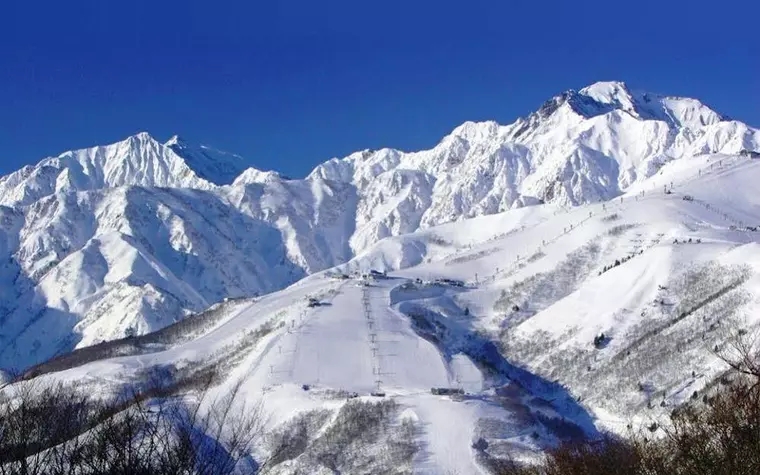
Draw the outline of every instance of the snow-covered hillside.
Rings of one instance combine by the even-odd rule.
[[[124,336],[127,331],[145,333],[156,330],[229,297],[250,296],[275,290],[302,277],[304,272],[288,260],[277,230],[234,209],[216,195],[203,190],[120,187],[82,193],[58,193],[42,199],[22,210],[3,208],[3,268],[0,277],[3,283],[2,308],[0,319],[0,367],[19,369],[70,349]]]
[[[641,426],[666,415],[675,406],[714,385],[726,368],[713,353],[737,332],[760,330],[760,198],[752,191],[760,178],[760,160],[735,155],[709,154],[669,161],[658,173],[613,200],[569,208],[550,203],[441,225],[380,241],[341,266],[305,278],[283,290],[254,299],[231,300],[157,333],[80,350],[37,367],[30,373],[45,381],[71,381],[97,392],[117,391],[150,375],[162,374],[174,384],[213,368],[220,376],[213,394],[226,394],[239,384],[241,401],[263,403],[271,434],[302,430],[298,445],[269,470],[273,473],[328,473],[331,465],[346,473],[487,473],[488,460],[499,458],[529,459],[559,440],[581,435],[594,436],[600,427],[625,433],[627,425]],[[355,402],[389,400],[396,402],[368,430],[373,433],[350,441],[324,436],[350,430],[346,417]],[[463,395],[435,395],[431,388],[461,389]],[[253,458],[266,460],[273,447],[259,446]],[[327,457],[330,450],[349,455]]]
[[[539,206],[458,223],[383,241],[342,268],[347,270],[404,266],[407,262],[411,267],[393,275],[427,281],[444,278],[466,280],[472,289],[454,294],[458,307],[473,315],[472,326],[498,343],[503,354],[510,361],[552,381],[559,381],[590,409],[600,425],[623,431],[630,421],[641,424],[654,419],[713,384],[726,368],[715,355],[736,332],[753,333],[760,327],[760,281],[757,277],[760,266],[760,201],[752,191],[760,175],[760,161],[729,155],[704,155],[669,163],[654,177],[631,188],[630,192],[612,201],[564,210],[553,206]],[[440,305],[433,300],[425,301],[425,307]]]

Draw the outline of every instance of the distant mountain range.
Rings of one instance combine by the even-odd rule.
[[[149,333],[230,297],[250,296],[279,290],[309,274],[345,263],[385,238],[410,233],[436,225],[542,203],[570,206],[609,200],[655,174],[668,162],[707,153],[737,154],[760,149],[760,131],[715,112],[698,100],[635,92],[618,82],[600,82],[577,91],[567,91],[547,101],[535,112],[507,126],[486,122],[462,124],[431,150],[407,153],[392,149],[366,150],[320,164],[305,179],[291,180],[274,172],[247,168],[240,156],[188,143],[176,136],[162,144],[144,132],[114,144],[67,152],[23,168],[0,179],[0,368],[20,369],[71,349],[125,336],[126,332]]]

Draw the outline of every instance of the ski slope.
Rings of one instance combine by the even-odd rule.
[[[473,457],[472,440],[482,419],[503,421],[501,438],[522,454],[535,455],[541,446],[529,436],[539,430],[550,442],[552,433],[531,417],[517,417],[504,406],[521,407],[521,412],[529,414],[531,401],[537,398],[525,388],[486,375],[464,354],[448,354],[448,349],[439,347],[415,333],[408,318],[392,302],[391,294],[404,280],[393,277],[371,281],[368,287],[360,286],[361,279],[336,282],[325,276],[315,276],[279,293],[266,296],[253,303],[237,303],[227,310],[229,316],[207,333],[187,343],[154,353],[108,359],[45,375],[56,380],[76,380],[80,386],[99,391],[115,391],[150,368],[199,366],[213,362],[232,359],[241,336],[274,318],[280,323],[229,369],[224,383],[214,390],[221,394],[240,381],[243,400],[262,400],[274,427],[286,422],[297,413],[321,407],[336,407],[346,398],[336,395],[355,392],[361,398],[372,398],[371,393],[380,392],[398,401],[404,409],[404,417],[413,418],[424,430],[420,437],[421,450],[415,458],[415,473],[484,473]],[[432,387],[465,388],[470,395],[458,401],[429,393]],[[319,307],[307,307],[306,298],[315,295],[326,296]],[[511,387],[510,396],[495,397],[494,388]]]

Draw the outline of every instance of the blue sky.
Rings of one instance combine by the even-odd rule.
[[[577,89],[598,80],[623,80],[636,89],[698,98],[723,113],[760,127],[760,36],[756,33],[760,7],[750,0],[717,2],[669,0],[627,2],[593,1],[407,1],[360,2],[292,0],[288,2],[70,1],[43,1],[5,4],[0,39],[0,174],[65,150],[112,142],[144,129],[162,141],[177,133],[189,140],[242,154],[255,166],[301,177],[319,162],[360,149],[388,146],[409,150],[430,147],[462,121],[494,119],[505,124],[536,109],[547,98],[569,88]]]

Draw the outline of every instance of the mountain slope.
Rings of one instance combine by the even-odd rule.
[[[194,147],[176,135],[163,144],[184,159],[186,163],[199,177],[217,185],[223,185],[232,183],[246,168],[244,159],[237,155],[217,150],[203,145]]]
[[[278,231],[265,224],[242,214],[215,195],[201,190],[178,190],[151,188],[122,187],[97,191],[60,193],[40,200],[16,215],[9,211],[4,258],[7,262],[4,277],[10,281],[2,302],[4,308],[0,328],[0,367],[21,368],[72,348],[121,337],[129,329],[142,333],[154,331],[225,298],[247,296],[274,291],[302,277],[303,271],[288,260]]]
[[[509,360],[551,380],[558,380],[596,416],[598,424],[623,432],[631,421],[641,425],[668,413],[673,407],[710,388],[727,367],[713,354],[740,331],[752,334],[760,327],[758,308],[760,292],[757,227],[760,222],[760,202],[751,190],[760,173],[760,162],[737,156],[709,155],[672,162],[619,200],[567,210],[541,206],[444,226],[381,242],[341,269],[397,268],[401,256],[413,266],[395,275],[418,279],[447,278],[467,280],[475,288],[457,296],[458,306],[473,315],[473,325],[483,334],[490,334]],[[593,344],[599,334],[605,335],[602,346]],[[666,185],[673,193],[663,194]]]

